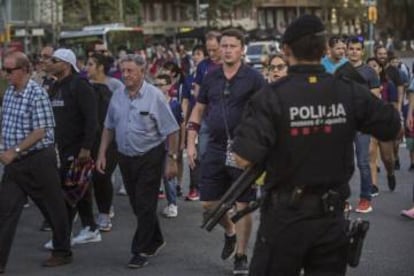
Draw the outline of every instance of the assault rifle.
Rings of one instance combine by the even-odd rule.
[[[220,220],[234,205],[237,199],[254,184],[256,180],[264,171],[263,166],[256,164],[251,166],[245,170],[243,172],[231,186],[219,201],[217,206],[211,211],[207,211],[204,215],[204,219],[201,228],[205,228],[209,232],[217,225]],[[241,218],[245,215],[257,209],[260,205],[262,199],[260,199],[250,203],[248,207],[242,210],[237,212],[232,216],[231,220],[235,223]]]

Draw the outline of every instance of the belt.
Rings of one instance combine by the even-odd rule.
[[[51,147],[53,146],[49,146],[41,149],[35,149],[30,151],[24,152],[23,152],[17,157],[15,161],[22,161],[26,159]]]
[[[318,193],[309,193],[305,192],[300,194],[295,194],[295,191],[290,192],[280,191],[275,191],[275,190],[270,193],[270,200],[274,206],[281,206],[286,207],[290,209],[294,209],[308,211],[312,213],[318,213],[328,215],[338,214],[342,214],[345,206],[345,202],[341,198],[339,194],[333,191],[329,190],[322,194]]]

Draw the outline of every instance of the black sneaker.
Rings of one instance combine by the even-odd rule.
[[[166,245],[166,244],[165,240],[163,243],[152,247],[146,252],[142,252],[140,255],[144,257],[152,257],[158,255],[158,254],[162,248]]]
[[[388,182],[388,186],[390,190],[390,191],[394,191],[396,186],[396,182],[395,175],[388,175],[387,178]]]
[[[414,164],[411,164],[408,170],[410,171],[414,171]]]
[[[395,161],[395,165],[394,166],[395,170],[400,170],[400,163],[399,159],[396,159]]]
[[[232,235],[233,236],[228,236],[225,234],[224,233],[225,239],[225,241],[223,249],[221,254],[221,258],[224,260],[226,260],[232,257],[233,257],[236,252],[236,234]]]
[[[52,231],[52,230],[51,226],[47,220],[44,220],[42,223],[41,227],[40,228],[41,231],[46,231],[44,232]]]
[[[233,275],[248,275],[249,271],[248,269],[248,265],[247,256],[245,255],[237,255],[237,254],[235,255],[234,264]]]
[[[371,196],[374,197],[378,196],[379,194],[379,190],[377,186],[376,185],[372,185],[371,190]]]
[[[136,269],[141,268],[148,264],[148,262],[147,258],[142,256],[138,254],[139,255],[134,255],[131,259],[128,264],[128,267],[132,269]]]

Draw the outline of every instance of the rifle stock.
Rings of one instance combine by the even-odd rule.
[[[262,174],[264,170],[261,165],[256,164],[252,166],[243,171],[243,172],[231,186],[223,196],[220,200],[217,205],[212,211],[207,213],[201,226],[201,228],[205,228],[209,232],[216,226],[222,217],[226,214],[228,210],[232,208],[237,199],[248,189],[254,184],[256,179]]]

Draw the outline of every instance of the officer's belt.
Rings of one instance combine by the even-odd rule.
[[[307,191],[302,194],[299,198],[293,199],[293,191],[280,191],[274,190],[269,193],[269,198],[273,206],[280,206],[291,209],[303,210],[310,213],[314,213],[320,215],[324,215],[343,214],[344,209],[345,205],[345,201],[341,199],[331,194],[326,190],[323,192],[311,193]]]

